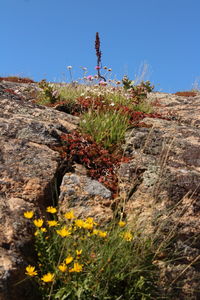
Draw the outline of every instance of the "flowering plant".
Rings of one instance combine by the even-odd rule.
[[[136,231],[134,232],[130,229],[125,220],[118,220],[114,219],[108,224],[101,225],[91,217],[83,219],[78,218],[72,210],[65,213],[57,212],[57,208],[51,206],[46,209],[49,215],[48,219],[42,218],[37,218],[34,212],[24,212],[24,216],[28,222],[33,222],[36,248],[38,260],[34,265],[28,265],[25,269],[25,273],[28,278],[34,280],[37,284],[43,299],[65,299],[76,300],[80,299],[84,300],[93,299],[124,299],[150,299],[150,295],[154,293],[150,283],[154,280],[154,268],[153,264],[149,264],[149,259],[152,250],[149,238],[146,241],[146,247]],[[144,298],[143,295],[148,296]]]

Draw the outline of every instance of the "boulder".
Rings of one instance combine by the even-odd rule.
[[[83,166],[81,168],[79,164],[75,164],[74,167],[75,172],[73,173],[69,172],[64,175],[60,188],[60,193],[58,202],[60,210],[63,213],[70,210],[74,210],[76,216],[82,218],[93,217],[99,224],[106,223],[111,220],[113,216],[113,212],[111,207],[112,203],[112,197],[111,193],[107,188],[97,181],[90,178],[86,175],[87,173]]]

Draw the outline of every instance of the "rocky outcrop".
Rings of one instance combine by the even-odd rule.
[[[200,206],[199,202],[200,196],[200,128],[200,117],[199,93],[189,97],[159,93],[150,93],[148,99],[157,105],[156,110],[167,117],[166,119],[146,118],[138,125],[127,132],[124,153],[130,157],[130,161],[122,164],[118,170],[120,194],[123,204],[121,211],[126,215],[130,223],[137,218],[137,225],[143,228],[141,232],[154,233],[160,247],[154,262],[160,270],[160,293],[163,297],[168,296],[171,300],[186,299],[200,299],[198,280],[200,273],[199,257],[200,253]],[[99,222],[107,222],[112,216],[112,209],[116,200],[111,198],[111,192],[100,183],[88,177],[86,169],[78,164],[74,164],[72,168],[63,167],[62,159],[58,151],[61,133],[68,133],[76,129],[79,119],[63,112],[58,111],[53,108],[44,107],[33,103],[39,89],[35,83],[19,83],[0,81],[0,88],[0,264],[0,300],[12,300],[39,299],[34,293],[28,280],[17,286],[16,283],[24,279],[24,268],[29,263],[34,263],[34,251],[31,239],[31,224],[23,218],[23,211],[37,208],[42,215],[45,206],[52,205],[59,184],[58,201],[60,210],[65,211],[74,207],[79,216],[92,216],[98,218]],[[160,249],[168,241],[168,247]]]
[[[168,241],[169,245],[168,254],[163,254],[163,258],[156,258],[155,262],[161,270],[161,274],[160,283],[163,295],[167,295],[171,299],[200,299],[200,294],[198,284],[198,280],[200,273],[199,260],[200,262],[200,129],[199,125],[200,107],[199,103],[200,95],[193,97],[185,97],[158,93],[154,93],[149,96],[159,104],[159,111],[169,116],[170,120],[155,119],[145,118],[139,127],[130,129],[127,133],[124,149],[125,153],[133,158],[130,162],[122,165],[119,171],[119,176],[126,192],[126,212],[130,220],[136,216],[143,227],[144,231],[154,232],[158,230],[163,238],[163,243]],[[165,258],[170,256],[169,251],[171,251],[171,262],[167,262]]]
[[[55,110],[36,105],[27,100],[22,91],[17,93],[16,90],[31,87],[23,84],[23,86],[12,83],[12,93],[9,89],[11,83],[0,83],[0,299],[5,300],[36,299],[37,297],[33,295],[28,282],[19,286],[15,284],[24,278],[24,267],[34,259],[33,252],[33,247],[30,242],[30,227],[23,217],[23,211],[38,208],[42,211],[43,206],[51,202],[55,192],[56,186],[56,179],[59,174],[59,168],[61,160],[58,152],[54,151],[52,147],[60,143],[59,138],[62,133],[66,133],[76,128],[78,122],[78,118],[66,114]]]

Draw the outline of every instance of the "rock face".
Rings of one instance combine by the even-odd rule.
[[[157,259],[156,264],[161,268],[161,277],[160,281],[162,292],[170,297],[170,299],[200,299],[200,294],[198,286],[198,280],[200,273],[199,261],[200,257],[200,124],[200,95],[191,98],[165,94],[154,93],[149,96],[155,101],[159,102],[159,111],[171,116],[171,120],[166,120],[145,118],[140,128],[132,128],[127,132],[126,141],[124,148],[125,152],[133,158],[128,164],[122,165],[119,171],[119,176],[126,188],[126,212],[130,219],[136,215],[143,226],[144,230],[148,230],[153,231],[157,230],[157,223],[159,218],[160,230],[161,234],[166,240],[171,236],[173,240],[170,245],[171,250],[173,253],[173,262],[167,262],[161,259]]]
[[[75,173],[66,173],[63,178],[62,183],[60,187],[59,206],[61,211],[66,212],[67,210],[74,209],[77,217],[94,217],[99,223],[103,222],[107,222],[112,219],[113,213],[111,207],[111,192],[99,182],[95,180],[90,179],[86,174],[86,170],[82,167],[80,173],[80,165],[76,164],[75,167]]]
[[[190,97],[157,93],[151,93],[148,98],[158,104],[157,111],[168,116],[168,119],[156,119],[148,118],[144,119],[140,126],[130,129],[127,133],[124,151],[131,159],[128,163],[122,164],[118,171],[120,180],[121,196],[125,204],[125,212],[130,222],[137,217],[138,221],[149,234],[158,232],[158,237],[163,237],[160,241],[161,248],[163,241],[169,241],[169,247],[164,249],[162,256],[155,256],[155,264],[160,268],[160,292],[164,299],[167,295],[171,300],[188,299],[200,300],[199,286],[198,281],[200,273],[200,157],[200,94]],[[44,207],[52,204],[52,199],[56,191],[56,179],[60,183],[58,201],[60,209],[64,211],[73,208],[82,217],[92,216],[103,222],[108,221],[112,216],[112,205],[111,192],[98,182],[88,177],[84,167],[77,164],[73,166],[73,171],[69,168],[61,177],[62,159],[55,149],[60,146],[60,137],[62,133],[67,133],[76,129],[79,119],[54,109],[37,105],[33,103],[38,90],[37,85],[32,83],[26,84],[0,81],[0,88],[0,300],[12,300],[39,299],[34,293],[28,280],[19,285],[14,285],[24,278],[24,269],[27,264],[34,263],[34,252],[30,236],[31,224],[23,218],[23,211],[39,208],[41,214],[44,213]],[[171,252],[172,260],[167,262],[164,258],[168,257]]]
[[[37,299],[36,295],[32,295],[27,283],[17,286],[12,285],[24,278],[24,267],[33,260],[33,253],[30,246],[30,227],[23,217],[23,211],[35,209],[35,207],[41,208],[51,200],[55,190],[55,180],[59,171],[60,158],[58,152],[52,150],[52,146],[58,144],[61,133],[73,130],[78,122],[78,118],[50,109],[29,102],[16,91],[29,86],[12,84],[12,92],[9,91],[10,83],[0,83],[0,299],[3,300]]]

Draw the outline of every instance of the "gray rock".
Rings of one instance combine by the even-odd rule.
[[[73,208],[74,211],[77,217],[93,217],[100,222],[106,222],[112,218],[111,199],[111,192],[100,183],[98,181],[90,179],[85,173],[82,169],[82,172],[70,173],[66,173],[63,178],[60,188],[59,205],[60,211],[64,213],[65,212]]]
[[[86,181],[84,189],[89,195],[94,196],[100,196],[104,198],[111,198],[111,191],[109,190],[104,186],[102,184],[95,180],[91,180],[90,178],[86,178]]]

